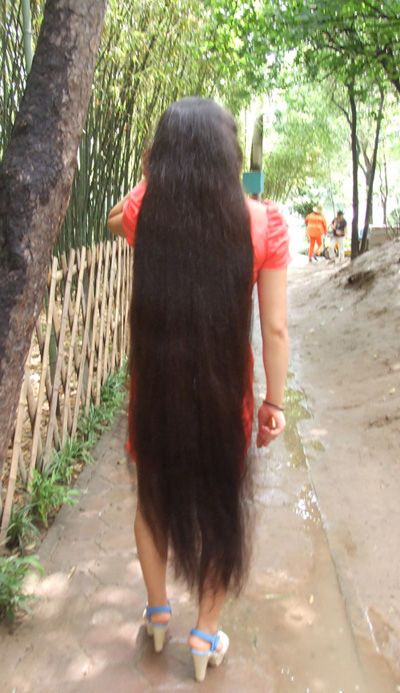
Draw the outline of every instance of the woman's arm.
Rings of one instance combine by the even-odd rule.
[[[107,225],[111,233],[115,235],[123,236],[125,235],[122,226],[123,206],[125,202],[129,197],[130,193],[129,193],[110,210],[107,221]]]
[[[266,379],[266,398],[268,405],[264,402],[261,406],[258,415],[259,427],[257,439],[258,447],[267,444],[281,433],[285,426],[285,417],[280,409],[283,405],[285,384],[287,374],[289,345],[287,323],[287,301],[286,297],[287,277],[287,269],[275,270],[269,270],[265,269],[260,271],[258,282],[259,309],[263,348],[263,357]]]

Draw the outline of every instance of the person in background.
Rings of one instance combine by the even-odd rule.
[[[138,473],[138,503],[135,521],[136,542],[147,593],[144,621],[157,653],[162,651],[171,614],[166,581],[167,561],[170,556],[175,571],[198,596],[198,618],[187,640],[193,659],[196,680],[203,681],[208,665],[219,666],[228,650],[229,638],[219,627],[220,613],[228,591],[239,592],[248,570],[249,543],[247,490],[252,474],[249,451],[253,417],[253,360],[249,340],[252,288],[257,283],[267,393],[258,409],[257,447],[266,446],[284,430],[285,419],[282,407],[288,359],[286,304],[286,269],[289,259],[287,227],[276,206],[246,199],[240,183],[241,157],[234,117],[211,100],[191,97],[172,104],[160,119],[145,167],[145,178],[109,212],[108,228],[135,246],[134,277],[130,318],[131,333],[129,426],[129,448]]]
[[[316,261],[323,247],[323,237],[327,232],[327,223],[320,206],[315,206],[312,211],[305,219],[306,231],[309,242],[309,250],[308,252],[309,262]]]
[[[332,232],[329,255],[331,261],[335,261],[335,253],[336,245],[338,248],[338,258],[340,263],[344,258],[344,241],[346,236],[347,230],[347,222],[344,216],[343,211],[338,211],[336,216],[333,220],[330,227]]]

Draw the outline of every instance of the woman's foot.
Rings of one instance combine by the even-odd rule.
[[[143,617],[146,627],[148,635],[153,638],[154,646],[155,651],[159,653],[163,648],[171,614],[171,608],[169,603],[159,606],[146,606],[144,610]]]
[[[208,666],[217,667],[221,665],[229,648],[229,637],[222,631],[215,631],[211,633],[196,628],[191,631],[188,642],[191,650],[193,661],[195,677],[196,681],[200,682],[204,681]]]
[[[166,624],[168,624],[170,620],[171,616],[171,612],[163,612],[159,613],[156,613],[150,614],[149,619],[151,623]]]
[[[191,649],[195,649],[201,651],[207,651],[211,649],[211,644],[198,636],[190,633],[188,640],[188,644]],[[209,629],[198,629],[204,632],[213,637],[218,631],[216,628],[212,633]],[[216,651],[219,652],[222,650],[223,645],[221,641],[219,641],[216,647]]]

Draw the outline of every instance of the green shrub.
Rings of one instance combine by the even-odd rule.
[[[108,377],[101,390],[101,401],[99,405],[90,404],[89,410],[88,414],[81,417],[78,425],[79,437],[86,440],[89,446],[94,445],[100,435],[109,428],[114,418],[120,411],[126,396],[126,390],[125,386],[126,378],[126,362],[120,370]]]
[[[49,469],[53,477],[59,481],[68,484],[72,481],[75,463],[80,461],[86,464],[91,463],[93,460],[89,450],[91,446],[89,441],[78,438],[67,438],[65,443],[62,448],[54,453]]]
[[[7,532],[7,546],[13,549],[17,548],[22,554],[28,545],[33,543],[39,537],[39,531],[35,524],[31,505],[28,501],[23,507],[13,508]]]
[[[55,512],[64,504],[73,505],[77,502],[79,495],[79,491],[67,487],[59,476],[50,468],[42,473],[34,469],[30,490],[30,504],[34,514],[39,518],[47,529],[49,516]]]
[[[0,618],[13,621],[16,615],[19,610],[29,611],[28,603],[33,598],[24,592],[24,582],[28,573],[33,569],[43,574],[43,568],[36,556],[21,557],[13,555],[8,557],[0,556]]]

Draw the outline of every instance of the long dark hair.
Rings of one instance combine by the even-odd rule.
[[[150,152],[148,184],[139,216],[136,239],[131,324],[131,374],[134,394],[131,399],[130,436],[137,454],[139,504],[158,546],[169,539],[177,574],[202,593],[205,588],[240,588],[247,568],[246,515],[243,491],[246,472],[246,439],[243,424],[243,401],[249,377],[249,332],[253,257],[249,217],[240,181],[241,155],[233,117],[212,101],[193,97],[184,99],[170,106],[160,120]]]

